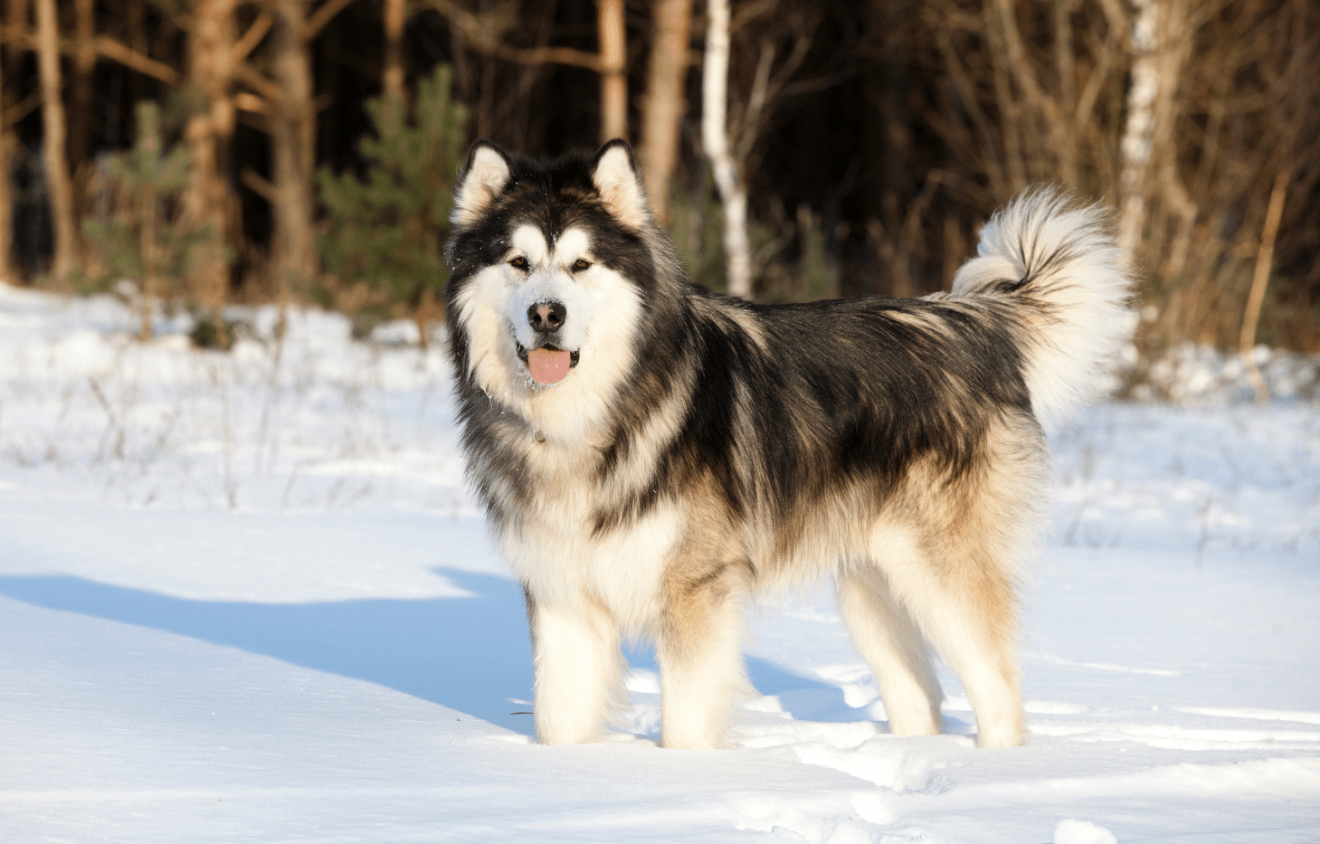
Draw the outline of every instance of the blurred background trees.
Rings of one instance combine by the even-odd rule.
[[[227,302],[313,300],[427,319],[443,273],[436,240],[446,236],[438,196],[453,179],[454,155],[480,136],[520,151],[550,155],[620,134],[635,144],[657,218],[670,228],[697,281],[774,302],[828,295],[916,295],[946,287],[990,211],[1030,183],[1052,181],[1115,207],[1120,235],[1136,254],[1145,280],[1141,340],[1151,350],[1186,340],[1229,347],[1246,340],[1320,351],[1320,5],[1311,0],[320,0],[5,0],[0,63],[0,276],[11,282],[61,286],[115,263],[102,234],[138,203],[107,200],[125,184],[116,162],[142,138],[134,107],[145,100],[160,105],[160,149],[186,148],[187,182],[160,210],[162,223],[196,244],[167,289],[216,320]],[[361,240],[363,227],[381,229],[376,242]]]

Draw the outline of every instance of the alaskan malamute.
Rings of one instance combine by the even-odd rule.
[[[983,748],[1019,745],[1024,731],[1015,650],[1017,581],[1040,533],[1048,469],[1042,426],[1085,397],[1130,330],[1128,265],[1096,208],[1075,208],[1053,190],[1028,192],[999,213],[982,230],[979,255],[960,268],[950,293],[918,299],[865,298],[770,307],[715,294],[687,282],[672,245],[649,212],[631,149],[617,140],[596,151],[536,162],[480,141],[472,148],[457,186],[448,255],[447,317],[470,480],[486,509],[498,544],[524,587],[534,652],[536,732],[545,744],[596,740],[625,698],[622,637],[653,640],[661,675],[663,746],[717,747],[739,696],[750,692],[739,651],[748,599],[832,575],[846,625],[877,680],[893,734],[937,734],[941,695],[926,642],[933,644],[965,684]]]

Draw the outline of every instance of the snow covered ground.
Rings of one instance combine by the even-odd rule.
[[[1192,410],[1150,405],[1100,405],[1053,438],[1060,466],[1052,535],[1027,593],[1022,658],[1030,737],[1027,747],[991,752],[973,748],[974,721],[956,680],[945,672],[947,736],[901,740],[888,734],[872,678],[850,647],[828,590],[757,614],[746,650],[752,679],[763,696],[747,707],[730,750],[689,753],[657,749],[658,689],[652,654],[633,652],[629,725],[600,745],[550,749],[531,742],[529,651],[519,589],[507,578],[462,481],[446,366],[440,355],[402,346],[351,344],[341,317],[295,312],[285,343],[245,341],[230,355],[192,352],[170,324],[147,346],[130,341],[131,317],[112,299],[65,300],[0,285],[0,841],[258,841],[631,841],[988,842],[1092,844],[1111,841],[1320,842],[1320,408],[1313,404],[1223,405]],[[256,335],[269,337],[275,315],[256,312]]]

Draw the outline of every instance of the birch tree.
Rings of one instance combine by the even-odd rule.
[[[1190,31],[1187,9],[1183,0],[1134,0],[1136,11],[1132,20],[1131,39],[1133,58],[1127,101],[1127,117],[1120,147],[1120,190],[1122,201],[1118,231],[1120,245],[1133,252],[1141,242],[1148,214],[1147,198],[1155,189],[1154,179],[1165,189],[1178,187],[1169,183],[1177,178],[1171,159],[1173,124],[1176,117],[1175,100],[1181,72],[1190,48]]]
[[[710,162],[724,211],[724,248],[726,257],[727,291],[732,295],[750,299],[752,294],[750,245],[747,229],[747,197],[746,188],[730,150],[727,116],[729,55],[729,0],[708,0],[708,22],[703,64],[702,91],[703,95],[702,136],[703,149]]]

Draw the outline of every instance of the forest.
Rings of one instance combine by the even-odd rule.
[[[633,144],[656,218],[670,230],[696,282],[766,302],[857,295],[917,295],[946,288],[992,210],[1029,185],[1049,182],[1112,207],[1119,238],[1135,257],[1142,284],[1138,347],[1149,356],[1178,343],[1320,350],[1320,5],[1308,0],[334,0],[5,0],[0,57],[0,280],[67,291],[114,291],[140,305],[142,338],[150,338],[157,306],[191,311],[199,345],[228,345],[227,305],[261,302],[312,303],[346,312],[362,333],[384,318],[411,317],[425,339],[438,320],[450,191],[470,143],[482,137],[519,152],[544,156],[622,136]]]

